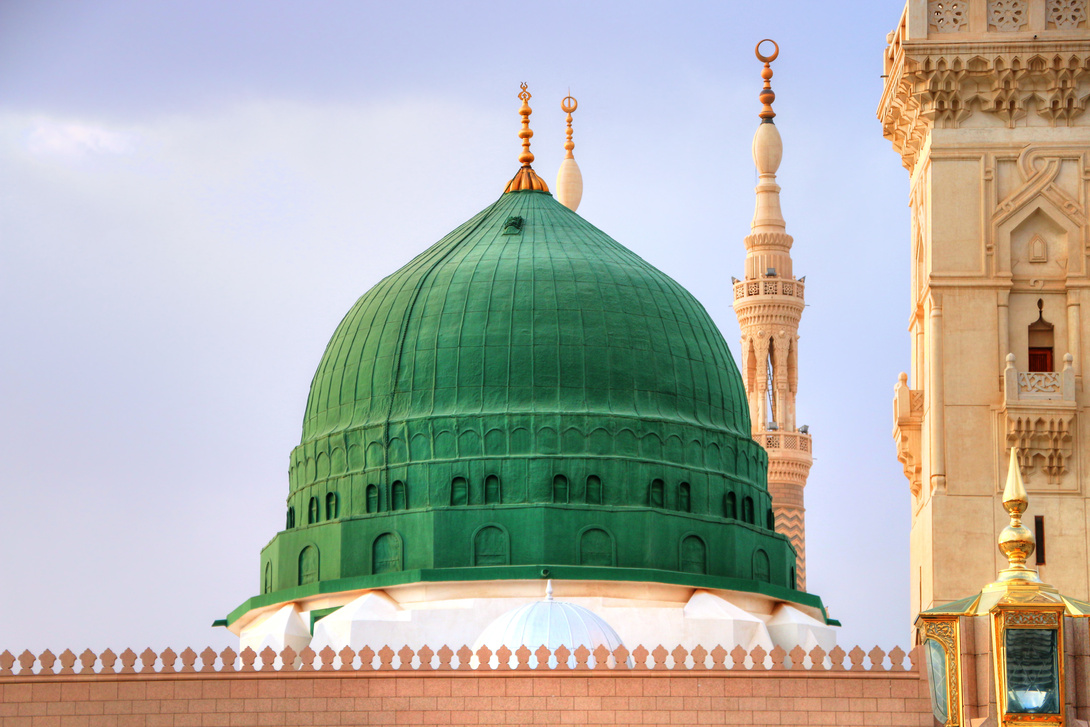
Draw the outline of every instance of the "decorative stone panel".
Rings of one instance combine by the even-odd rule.
[[[1048,0],[1047,7],[1047,19],[1050,26],[1059,29],[1075,29],[1085,24],[1087,20],[1087,0]]]
[[[931,28],[941,33],[957,32],[968,28],[968,3],[963,0],[931,0],[928,5],[928,15]]]
[[[988,18],[989,26],[1004,32],[1017,31],[1027,24],[1027,0],[989,0],[988,7]]]

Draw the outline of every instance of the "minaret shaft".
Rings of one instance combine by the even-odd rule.
[[[791,254],[792,238],[787,232],[780,205],[780,188],[775,178],[782,156],[782,142],[773,121],[770,64],[773,57],[757,56],[766,63],[762,75],[766,83],[760,99],[766,104],[753,144],[753,158],[759,174],[751,233],[745,238],[746,256],[743,280],[734,283],[734,306],[741,330],[742,371],[750,407],[753,437],[765,447],[769,457],[768,483],[778,532],[789,537],[796,551],[796,585],[801,590],[805,589],[805,512],[803,492],[812,462],[810,435],[799,429],[796,419],[796,397],[798,382],[798,328],[804,305],[804,284],[794,277]]]

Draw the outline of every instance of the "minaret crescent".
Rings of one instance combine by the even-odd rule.
[[[758,97],[764,107],[759,114],[761,120],[753,140],[753,158],[758,174],[755,211],[750,234],[745,239],[746,255],[744,280],[734,279],[734,307],[740,324],[742,371],[751,413],[753,437],[766,449],[769,459],[768,485],[772,500],[776,531],[788,536],[796,551],[796,587],[805,589],[805,513],[803,492],[812,462],[811,438],[807,427],[796,424],[796,398],[798,382],[798,328],[804,305],[804,282],[794,276],[791,254],[792,237],[788,235],[780,206],[780,188],[775,179],[784,148],[774,121],[771,62],[778,56],[779,46],[768,38],[759,42],[754,52],[764,64],[761,75],[765,83]],[[769,55],[763,55],[760,48],[770,42],[775,50]]]

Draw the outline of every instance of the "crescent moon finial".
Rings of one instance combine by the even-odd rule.
[[[760,74],[764,80],[764,85],[759,95],[759,99],[764,106],[758,115],[764,123],[772,123],[775,113],[772,108],[772,104],[775,99],[775,94],[772,90],[770,82],[773,75],[770,65],[779,55],[779,46],[774,40],[765,38],[755,46],[755,56],[765,65]],[[761,46],[765,43],[772,43],[774,50],[770,55],[761,54]]]

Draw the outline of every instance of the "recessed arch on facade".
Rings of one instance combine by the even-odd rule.
[[[389,572],[398,572],[404,570],[403,563],[403,541],[399,534],[391,531],[381,534],[374,539],[372,546],[372,573],[377,574]]]
[[[707,547],[702,538],[695,534],[688,534],[681,539],[679,550],[679,571],[702,574],[707,574]]]
[[[616,566],[616,546],[614,537],[608,530],[599,526],[594,525],[584,527],[579,533],[577,546],[578,550],[577,557],[580,565],[593,566]]]
[[[499,524],[491,523],[479,527],[472,535],[472,562],[474,566],[489,565],[510,565],[510,539],[507,530]]]

